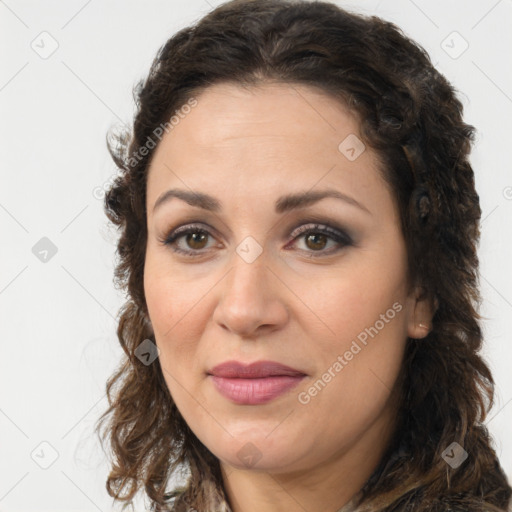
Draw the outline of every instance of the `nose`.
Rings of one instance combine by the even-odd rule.
[[[271,269],[267,265],[267,261],[262,255],[256,261],[249,263],[236,256],[233,268],[228,273],[222,283],[221,295],[213,316],[213,320],[224,329],[238,336],[246,338],[255,338],[282,328],[288,320],[288,310],[285,303],[286,287]]]

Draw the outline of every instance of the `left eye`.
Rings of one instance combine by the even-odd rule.
[[[296,229],[292,234],[293,240],[304,239],[306,245],[311,251],[301,249],[307,252],[321,252],[321,255],[329,254],[336,252],[342,248],[353,244],[352,240],[349,235],[340,230],[338,230],[326,225],[314,224],[309,224]],[[161,243],[172,246],[172,250],[190,257],[195,257],[203,254],[209,236],[211,236],[210,232],[198,226],[191,225],[179,228],[170,233]],[[326,244],[330,240],[342,247],[332,249],[324,252]],[[183,238],[190,249],[185,249],[178,244]],[[316,255],[311,254],[311,256],[316,257]]]
[[[320,252],[323,254],[330,254],[339,250],[344,246],[349,246],[353,243],[349,235],[340,230],[335,229],[325,225],[316,224],[314,225],[310,225],[302,226],[292,233],[293,240],[303,239],[306,246],[314,252]],[[326,245],[329,240],[335,242],[334,250],[324,251]],[[336,243],[340,247],[336,247]]]

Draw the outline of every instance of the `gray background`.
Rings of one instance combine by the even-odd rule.
[[[198,19],[222,2],[211,0],[135,1],[108,0],[37,1],[0,0],[0,173],[0,226],[2,237],[0,284],[1,339],[0,376],[0,511],[112,511],[112,501],[104,489],[108,468],[92,430],[95,421],[108,405],[103,388],[121,355],[115,332],[115,317],[124,297],[112,285],[116,232],[108,226],[102,210],[103,189],[116,171],[106,150],[105,134],[113,125],[131,121],[133,112],[132,85],[145,75],[158,48],[177,30]],[[512,310],[512,272],[509,265],[511,252],[512,178],[510,167],[512,84],[509,55],[512,44],[512,0],[433,1],[419,0],[336,2],[362,13],[376,14],[396,23],[427,49],[438,68],[459,89],[467,121],[479,129],[472,157],[483,214],[480,251],[485,343],[483,351],[493,370],[497,388],[497,402],[487,421],[506,473],[512,478],[512,388],[510,322]]]

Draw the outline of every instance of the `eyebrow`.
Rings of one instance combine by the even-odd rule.
[[[279,214],[306,207],[318,202],[325,198],[335,198],[341,200],[370,214],[372,213],[362,204],[350,196],[333,189],[327,189],[316,191],[307,191],[280,196],[275,204],[275,212]],[[180,199],[193,206],[212,212],[220,212],[222,209],[222,204],[219,200],[212,196],[201,192],[194,192],[181,189],[170,189],[160,195],[153,207],[153,212],[160,206],[174,198]]]

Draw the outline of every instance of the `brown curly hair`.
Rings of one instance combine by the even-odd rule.
[[[463,107],[450,83],[434,68],[426,51],[391,23],[378,18],[351,13],[331,3],[302,0],[234,0],[221,5],[193,25],[178,31],[159,51],[146,78],[133,89],[137,110],[131,132],[109,134],[108,148],[120,172],[105,197],[104,207],[108,218],[120,231],[114,282],[127,292],[128,301],[121,307],[117,335],[126,357],[105,385],[110,405],[95,426],[102,444],[107,440],[114,457],[106,485],[109,495],[119,501],[130,502],[143,486],[153,510],[182,510],[213,511],[225,499],[219,461],[193,434],[175,405],[164,380],[159,360],[146,367],[133,353],[143,339],[154,340],[143,289],[146,242],[146,178],[154,147],[141,158],[138,150],[145,145],[157,127],[168,121],[178,107],[214,83],[229,82],[242,86],[261,85],[271,81],[309,85],[344,103],[359,117],[363,142],[376,150],[383,163],[385,178],[395,192],[408,253],[410,283],[420,283],[437,305],[430,334],[420,342],[408,338],[400,376],[400,406],[395,435],[377,468],[361,490],[360,510],[382,511],[507,511],[512,492],[483,423],[494,399],[494,382],[489,368],[479,354],[482,342],[477,252],[481,211],[469,157],[475,129],[462,121]],[[467,460],[454,470],[440,456],[453,441],[459,443],[469,454]],[[188,473],[187,486],[165,493],[170,478]]]

